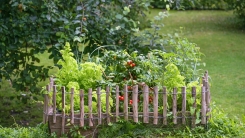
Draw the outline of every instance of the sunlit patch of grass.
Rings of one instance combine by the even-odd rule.
[[[203,59],[207,66],[204,68],[208,70],[211,77],[211,85],[212,101],[214,101],[223,108],[225,112],[232,116],[236,116],[240,117],[245,114],[245,99],[244,101],[245,93],[245,49],[245,35],[244,30],[237,29],[235,25],[232,21],[233,17],[232,11],[170,11],[170,16],[164,20],[165,27],[160,31],[165,34],[172,33],[178,31],[180,27],[184,27],[183,36],[189,39],[189,41],[196,43],[200,47],[202,52],[206,55]],[[161,10],[153,10],[149,17],[151,18],[157,14]]]

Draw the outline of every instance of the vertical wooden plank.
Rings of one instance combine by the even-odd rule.
[[[154,104],[154,115],[153,124],[157,125],[158,123],[158,88],[156,85],[154,88],[154,95],[152,96],[154,96],[153,100]]]
[[[109,101],[110,103],[109,99],[110,93],[110,88],[108,85],[106,88],[106,108],[107,120],[107,124],[111,123],[110,122],[110,106]]]
[[[133,86],[133,105],[132,103],[133,107],[133,116],[134,122],[136,122],[137,124],[138,120],[138,85],[134,85],[136,86]]]
[[[146,85],[144,85],[143,88],[143,123],[149,123],[149,107],[148,109],[149,103],[149,87]]]
[[[89,115],[89,126],[92,127],[93,125],[92,118],[93,120],[92,109],[92,88],[89,88],[88,93],[88,101]]]
[[[163,87],[163,124],[166,125],[167,125],[167,91],[166,87]]]
[[[98,119],[98,123],[99,125],[102,124],[102,116],[101,103],[101,89],[99,86],[97,89],[97,105]]]
[[[70,98],[70,111],[71,113],[70,114],[71,118],[70,123],[73,124],[74,124],[74,88],[71,88],[71,91],[70,95],[71,93]]]
[[[206,102],[206,107],[207,121],[209,120],[210,116],[211,115],[208,115],[210,111],[210,100],[211,102],[210,95],[210,89],[208,79],[208,71],[205,71],[205,78],[206,82],[205,80],[206,86],[206,98],[205,96]]]
[[[119,100],[119,87],[117,84],[116,89],[116,123],[119,119],[119,105],[120,107],[119,103],[120,105]]]
[[[127,85],[125,85],[124,88],[124,120],[126,120],[127,122],[128,118],[128,92]]]
[[[173,116],[173,124],[177,124],[177,88],[174,88],[173,91],[173,106],[172,110]]]
[[[43,123],[47,123],[48,119],[48,112],[49,100],[48,95],[50,94],[48,94],[50,90],[49,85],[46,85],[46,89],[48,93],[46,94],[44,94],[44,108],[43,119]]]
[[[205,95],[206,97],[205,90],[205,86],[202,87],[202,92],[201,107],[201,124],[206,124],[206,104]]]
[[[193,129],[196,125],[195,121],[196,123],[196,106],[197,108],[196,101],[196,87],[192,87],[192,95],[193,103],[192,107],[193,111],[191,112],[193,112],[191,116],[192,116],[192,122],[191,120],[192,124],[193,125],[191,125]]]
[[[181,90],[182,88],[182,124],[186,124],[186,87],[182,87]]]
[[[61,135],[65,133],[65,96],[66,90],[65,92],[65,88],[64,85],[61,89],[62,93],[62,118],[61,131]]]
[[[83,127],[84,125],[84,90],[80,90],[80,127]]]
[[[56,123],[56,96],[57,90],[55,84],[53,87],[53,123]]]

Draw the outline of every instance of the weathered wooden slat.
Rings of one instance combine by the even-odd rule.
[[[149,123],[149,111],[148,107],[149,103],[149,87],[146,85],[144,85],[143,88],[143,123]]]
[[[153,90],[154,92],[153,97],[154,95],[153,99],[154,111],[154,115],[153,124],[157,125],[158,123],[158,88],[156,85]]]
[[[163,124],[166,125],[167,125],[167,91],[166,87],[163,87]]]
[[[53,104],[53,123],[56,123],[56,96],[57,90],[55,84],[53,87],[53,102],[52,100]]]
[[[107,124],[111,123],[110,122],[110,103],[109,99],[110,93],[110,88],[108,85],[106,88],[106,106],[107,120]]]
[[[136,122],[137,124],[138,120],[138,85],[134,85],[136,86],[133,86],[133,105],[132,103],[133,107],[133,116],[134,122]]]
[[[173,124],[177,124],[177,88],[174,88],[173,91],[173,105],[172,109],[173,117]]]
[[[201,91],[202,89],[201,93],[202,91],[202,94],[201,98],[202,96],[201,103],[201,124],[206,124],[206,102],[205,98],[206,94],[205,95],[206,90],[205,92],[205,86],[202,86]]]
[[[205,80],[206,86],[205,84],[206,88],[206,98],[205,96],[206,102],[206,107],[207,121],[208,121],[211,115],[210,114],[211,110],[210,112],[210,104],[211,100],[210,97],[211,99],[210,94],[210,88],[208,79],[209,75],[208,77],[208,71],[205,71]]]
[[[83,127],[84,125],[84,115],[85,117],[84,110],[84,90],[80,90],[80,127]]]
[[[93,125],[93,121],[92,123],[93,118],[92,111],[92,89],[91,87],[88,91],[88,101],[89,115],[89,126],[92,127]]]
[[[182,88],[182,124],[186,124],[186,87],[182,87],[181,90]]]
[[[74,124],[74,88],[71,88],[70,102],[70,118],[71,116],[70,123],[73,124]]]
[[[47,123],[48,119],[48,111],[49,101],[48,94],[50,90],[50,85],[46,85],[46,89],[48,93],[46,94],[44,94],[44,106],[43,111],[44,109],[43,118],[43,123]]]
[[[193,129],[196,125],[196,106],[197,108],[196,101],[196,87],[192,87],[192,94],[193,104],[192,105],[193,113],[191,114],[192,118],[192,122],[191,120],[192,124],[191,126],[192,126]]]
[[[98,124],[102,124],[102,117],[101,114],[102,116],[101,112],[102,114],[101,106],[101,89],[99,86],[97,89],[97,108],[98,116],[99,120],[98,118]]]
[[[119,100],[119,87],[117,84],[116,89],[116,123],[119,119],[119,108],[120,106],[119,103],[120,105]]]
[[[128,120],[128,89],[126,84],[124,87],[124,119],[127,120]]]
[[[62,125],[61,130],[61,135],[65,133],[65,94],[66,96],[65,92],[66,94],[65,87],[63,87],[61,88],[62,94],[62,122],[61,127]]]

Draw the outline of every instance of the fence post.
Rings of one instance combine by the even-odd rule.
[[[207,121],[209,120],[210,116],[209,114],[210,110],[210,88],[208,80],[208,71],[205,71],[205,77],[206,91],[206,98],[205,96],[206,100],[206,107]]]
[[[55,84],[53,87],[53,123],[56,123],[56,94],[57,90]]]
[[[173,91],[173,107],[172,111],[173,115],[173,124],[177,124],[177,88],[174,88]]]
[[[196,123],[196,106],[197,108],[196,103],[196,87],[192,87],[192,95],[193,103],[192,108],[193,110],[191,115],[192,117],[192,127],[193,129],[196,125],[195,121]]]
[[[106,108],[107,120],[107,124],[111,123],[110,122],[110,111],[109,98],[110,92],[110,88],[108,85],[106,88]]]
[[[88,93],[88,101],[89,115],[89,126],[92,127],[93,125],[93,121],[92,123],[93,118],[92,111],[92,88],[89,88]]]
[[[149,87],[146,85],[144,85],[143,88],[143,96],[144,94],[143,101],[143,123],[149,123],[149,111],[148,107],[149,103]]]
[[[133,86],[133,104],[132,102],[133,108],[133,116],[134,122],[136,122],[137,124],[138,120],[138,85],[134,85],[136,86]]]
[[[186,124],[186,87],[182,87],[182,124]]]
[[[84,90],[80,90],[80,127],[83,127],[84,125]]]
[[[119,105],[120,107],[119,103],[120,105],[119,100],[119,87],[117,84],[116,89],[116,123],[119,119]]]
[[[74,124],[74,88],[71,88],[71,91],[70,95],[71,93],[70,100],[70,108],[71,114],[70,112],[71,117],[70,122],[72,124]]]
[[[62,92],[62,122],[61,131],[61,135],[64,134],[65,130],[65,91],[66,93],[65,88],[64,86],[61,88]]]
[[[128,118],[128,92],[127,85],[125,85],[124,88],[124,118],[127,122]]]
[[[99,125],[102,124],[102,117],[101,104],[101,89],[99,86],[97,89],[97,105],[98,119],[98,123]]]
[[[50,85],[46,85],[46,89],[48,93],[44,94],[44,106],[43,110],[44,108],[43,119],[43,123],[47,123],[48,119],[48,112],[49,108],[48,110],[49,106],[48,108],[49,104],[49,101],[48,94],[50,90]]]
[[[167,92],[166,87],[163,87],[163,124],[166,125],[167,125]]]
[[[154,117],[153,124],[157,125],[158,121],[158,88],[156,85],[154,88],[154,96],[153,100],[154,104]]]
[[[202,94],[201,105],[201,124],[206,124],[206,104],[205,95],[206,97],[205,90],[205,86],[202,86],[201,90]]]

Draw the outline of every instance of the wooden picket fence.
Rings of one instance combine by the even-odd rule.
[[[97,111],[98,112],[94,113],[92,107],[92,89],[89,89],[87,93],[80,89],[80,94],[75,95],[73,87],[70,92],[66,92],[63,86],[61,90],[62,96],[62,108],[61,112],[57,112],[56,97],[57,91],[56,86],[52,78],[50,79],[50,84],[46,86],[47,91],[52,94],[51,98],[48,93],[44,95],[44,108],[43,121],[44,123],[48,122],[51,132],[55,132],[59,135],[63,134],[68,132],[72,125],[78,125],[81,127],[89,126],[90,128],[94,128],[98,125],[103,124],[108,124],[112,122],[118,121],[120,119],[129,120],[156,125],[167,125],[171,123],[174,124],[180,124],[187,125],[188,121],[192,127],[195,127],[197,118],[196,114],[197,110],[196,98],[196,88],[192,87],[192,92],[187,92],[185,87],[181,87],[181,92],[177,92],[177,88],[173,88],[173,92],[167,92],[166,87],[162,87],[160,92],[158,87],[153,87],[152,93],[153,95],[153,111],[149,111],[149,96],[150,90],[148,86],[144,85],[141,91],[138,85],[133,86],[132,91],[129,91],[126,84],[122,90],[117,85],[114,91],[110,91],[110,87],[106,87],[106,112],[102,112],[101,103],[101,99],[100,95],[103,93],[100,87],[96,90],[97,98]],[[202,85],[201,90],[201,107],[200,114],[201,124],[206,124],[210,116],[209,114],[210,110],[210,92],[208,80],[208,72],[206,71],[203,77]],[[186,110],[186,95],[190,93],[194,101],[192,106],[194,110],[194,114],[190,114],[190,112]],[[79,113],[74,113],[74,96],[80,96],[80,109]],[[65,113],[66,94],[70,94],[70,113],[68,114]],[[168,114],[168,95],[172,95],[172,111],[170,111],[172,116],[170,121]],[[115,101],[115,112],[111,111],[109,102],[111,94],[114,93]],[[143,94],[143,112],[138,111],[139,106],[138,103],[139,94]],[[177,110],[177,96],[179,93],[182,97],[182,106],[181,110]],[[119,108],[120,104],[119,97],[122,92],[124,96],[123,105],[123,112]],[[86,95],[88,99],[87,104],[89,108],[89,112],[84,112],[84,99]],[[88,131],[83,131],[82,135],[87,135],[93,132],[93,130]],[[131,92],[132,98],[132,105],[129,104],[129,100],[128,96]],[[164,107],[160,113],[159,111],[159,106]],[[160,97],[162,101],[159,102]],[[131,110],[128,110],[130,106]]]

